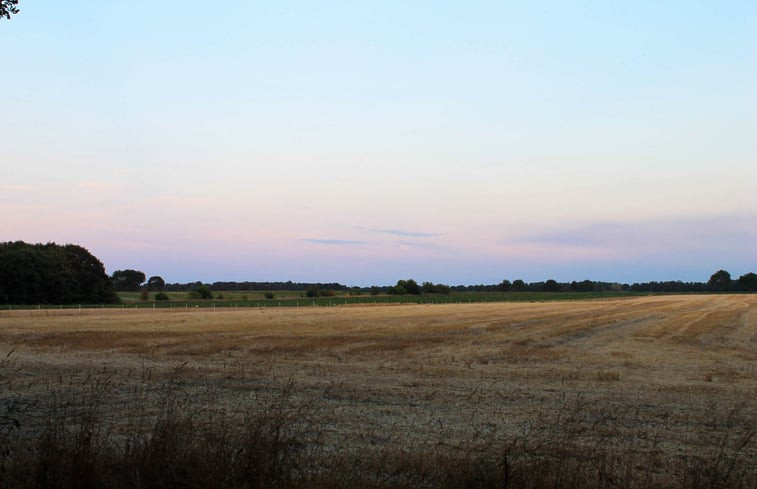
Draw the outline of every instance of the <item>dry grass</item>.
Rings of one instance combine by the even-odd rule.
[[[179,364],[185,404],[193,410],[221,410],[225,424],[239,422],[239,410],[250,397],[278,391],[292,379],[296,388],[291,396],[317,410],[318,446],[349,467],[363,467],[367,473],[380,473],[390,465],[399,475],[386,479],[391,487],[424,474],[426,482],[439,465],[457,467],[447,488],[481,477],[475,466],[497,468],[489,482],[501,488],[507,468],[512,488],[527,469],[547,479],[529,487],[613,487],[612,477],[625,477],[627,487],[653,487],[659,484],[680,487],[750,487],[757,476],[757,450],[753,439],[757,417],[757,298],[749,295],[647,297],[575,302],[368,306],[281,309],[24,311],[0,312],[0,352],[14,351],[14,367],[2,369],[0,400],[13,407],[12,417],[33,431],[42,426],[53,391],[63,385],[77,392],[89,373],[107,377],[110,387],[99,392],[100,415],[114,433],[135,427],[124,422],[124,411],[158,417],[160,410],[145,401],[144,389],[169,382]],[[559,472],[577,480],[553,480]]]

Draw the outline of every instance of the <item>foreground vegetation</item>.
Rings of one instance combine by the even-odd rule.
[[[0,487],[396,487],[599,488],[603,487],[752,488],[757,480],[757,405],[756,341],[754,326],[757,298],[747,295],[692,295],[563,302],[460,304],[278,309],[17,311],[0,312],[0,349],[13,352],[0,369]]]
[[[674,419],[605,406],[592,406],[575,396],[561,401],[556,414],[535,416],[520,425],[518,434],[499,433],[477,419],[471,422],[476,436],[464,441],[447,440],[443,434],[422,436],[412,426],[407,434],[387,433],[391,441],[383,446],[329,446],[327,428],[321,420],[323,406],[297,397],[297,386],[289,381],[279,385],[277,390],[254,396],[228,407],[197,402],[198,395],[205,403],[218,394],[218,385],[199,392],[184,385],[180,366],[162,384],[151,381],[152,372],[138,373],[145,381],[136,389],[114,383],[108,371],[69,380],[65,385],[52,387],[41,407],[41,425],[34,430],[17,420],[30,405],[15,405],[6,392],[3,398],[6,410],[0,438],[0,485],[5,488],[267,488],[271,487],[294,488],[533,488],[569,489],[618,487],[635,488],[753,488],[756,480],[754,462],[755,427],[745,407],[711,404],[706,432],[692,433],[705,448],[702,452],[667,453],[661,432],[676,429]],[[114,412],[106,404],[124,388],[136,396],[135,411]],[[608,440],[624,440],[619,446]]]

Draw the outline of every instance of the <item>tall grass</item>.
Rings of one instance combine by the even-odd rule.
[[[324,408],[315,397],[303,395],[292,381],[282,381],[274,391],[243,392],[234,403],[219,401],[211,381],[204,393],[184,381],[190,375],[181,365],[158,381],[148,369],[138,374],[141,384],[127,386],[105,371],[56,383],[36,405],[24,400],[24,391],[12,388],[13,361],[5,360],[0,371],[0,403],[5,421],[0,432],[0,487],[5,488],[363,488],[484,488],[577,489],[670,487],[683,489],[724,488],[751,489],[757,486],[757,464],[755,460],[755,421],[747,406],[709,406],[703,423],[711,428],[689,432],[693,447],[682,452],[665,445],[664,433],[681,421],[674,416],[647,418],[632,408],[620,409],[593,404],[577,396],[563,395],[557,404],[533,413],[533,418],[507,433],[490,427],[486,419],[473,427],[470,439],[448,440],[444,432],[424,435],[410,429],[386,432],[387,442],[377,446],[341,444],[329,436],[321,418]]]

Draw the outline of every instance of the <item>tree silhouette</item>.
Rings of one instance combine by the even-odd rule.
[[[148,290],[153,291],[161,291],[165,286],[165,282],[163,278],[159,276],[151,276],[147,282],[147,286]]]
[[[17,14],[19,11],[16,5],[18,4],[18,0],[0,0],[0,18],[5,17],[6,19],[10,19],[11,14]]]
[[[757,291],[757,274],[751,272],[743,275],[739,277],[738,281],[741,286],[746,290],[751,291]]]
[[[112,275],[112,280],[116,290],[119,291],[137,291],[140,286],[145,280],[145,274],[140,271],[127,269],[125,270],[117,270]]]
[[[709,289],[715,291],[725,291],[730,287],[731,283],[731,278],[730,273],[726,271],[721,269],[714,273],[710,278],[707,284]]]

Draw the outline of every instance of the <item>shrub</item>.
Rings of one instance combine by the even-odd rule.
[[[264,295],[265,298],[271,300],[269,299],[274,299],[274,294],[271,292],[265,292]]]
[[[204,285],[198,287],[191,291],[187,295],[188,299],[192,300],[201,299],[205,299],[205,300],[214,298],[212,292],[208,286]]]
[[[155,296],[155,300],[158,301],[166,301],[170,300],[169,296],[166,293],[162,292],[158,292]]]

